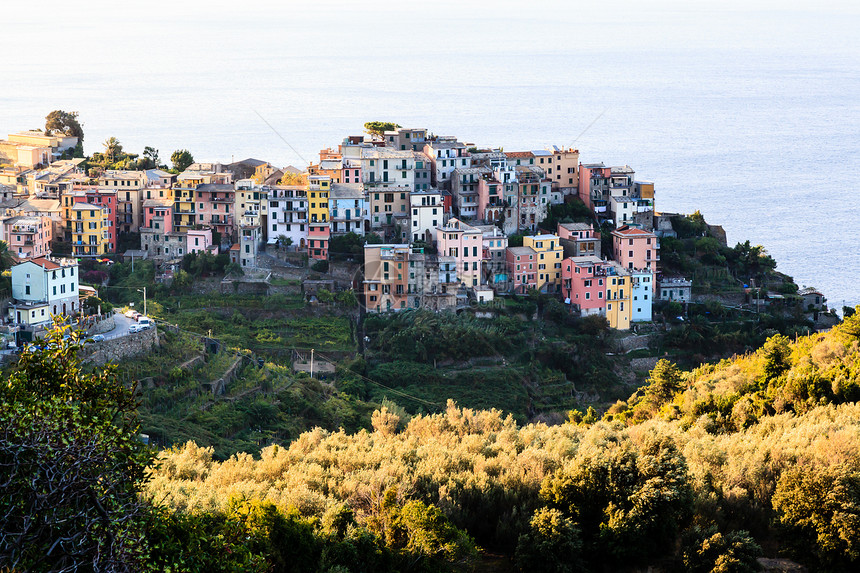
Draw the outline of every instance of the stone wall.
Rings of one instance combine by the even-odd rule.
[[[81,350],[81,357],[85,363],[93,363],[97,365],[103,365],[109,363],[116,363],[124,359],[144,354],[159,344],[157,328],[150,328],[137,333],[127,335],[87,345]]]
[[[617,353],[626,353],[638,349],[648,348],[650,342],[657,336],[653,334],[646,335],[631,335],[617,340],[613,342]]]
[[[697,294],[694,292],[692,296],[693,302],[702,303],[711,301],[730,306],[739,306],[746,303],[746,297],[745,293],[727,293],[718,295],[714,294]]]
[[[87,330],[87,335],[91,336],[95,334],[102,334],[110,331],[115,328],[115,320],[114,315],[109,315],[98,321]]]
[[[269,286],[268,282],[262,281],[248,281],[229,279],[225,278],[220,285],[220,293],[224,295],[235,294],[269,295]]]

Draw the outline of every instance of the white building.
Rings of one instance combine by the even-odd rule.
[[[471,167],[471,157],[465,145],[452,136],[440,136],[426,142],[423,151],[430,159],[433,170],[433,179],[431,183],[440,188],[450,188],[451,173],[456,169],[466,169]]]
[[[67,316],[76,313],[79,309],[79,282],[77,261],[70,259],[52,259],[41,257],[16,265],[11,269],[12,281],[12,295],[15,301],[10,307],[9,319],[19,324],[38,324],[51,322],[51,314]]]
[[[414,175],[415,156],[411,150],[398,150],[387,147],[378,147],[366,142],[353,144],[346,141],[341,147],[344,163],[349,162],[353,164],[357,161],[360,165],[362,183],[367,187],[382,187],[380,188],[407,186],[412,189],[415,183]]]
[[[282,236],[287,237],[300,249],[304,249],[308,234],[308,205],[307,192],[304,186],[271,186],[268,198],[269,208],[269,221],[268,244],[274,244]]]
[[[430,243],[435,243],[436,228],[444,225],[446,221],[444,208],[441,193],[434,189],[426,191],[415,191],[410,194],[410,235],[412,241],[426,240]]]

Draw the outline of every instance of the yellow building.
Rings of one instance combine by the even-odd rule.
[[[632,278],[627,270],[617,263],[612,262],[607,274],[606,317],[610,327],[619,330],[629,330],[632,316],[631,294],[633,287]]]
[[[174,198],[174,216],[173,227],[175,231],[185,231],[197,224],[197,211],[195,208],[195,192],[198,186],[205,182],[203,177],[186,176],[179,179],[174,186],[173,190]]]
[[[82,202],[73,205],[71,209],[73,217],[71,221],[72,247],[72,254],[76,257],[85,257],[106,255],[109,251],[109,208]]]
[[[331,186],[331,178],[327,176],[309,176],[308,197],[310,223],[323,223],[328,222],[329,206],[329,198]]]
[[[560,292],[563,254],[563,248],[558,236],[550,234],[523,237],[523,247],[529,247],[535,251],[537,263],[536,272],[536,289],[541,292],[550,293]]]

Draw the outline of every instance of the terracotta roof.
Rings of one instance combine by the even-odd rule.
[[[530,158],[534,157],[534,153],[530,151],[525,151],[521,152],[505,152],[506,157],[511,158]]]
[[[41,258],[31,259],[30,263],[31,262],[40,266],[47,270],[58,269],[56,268],[61,268],[61,265],[55,262],[48,260],[43,257],[39,257]]]
[[[240,248],[239,244],[233,244],[230,249],[232,251],[234,250],[239,252]]]

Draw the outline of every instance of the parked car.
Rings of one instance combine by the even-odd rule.
[[[154,325],[153,320],[145,316],[141,316],[137,319],[138,325],[142,326],[142,329],[152,328]]]
[[[145,329],[145,327],[143,327],[139,324],[135,323],[132,323],[129,327],[129,333],[135,333],[140,332],[140,331]]]
[[[105,336],[101,334],[96,334],[91,337],[92,342],[100,342],[105,340]]]

